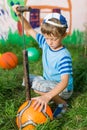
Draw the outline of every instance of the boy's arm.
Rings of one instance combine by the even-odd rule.
[[[54,88],[55,89],[53,89],[49,92],[47,94],[50,99],[51,99],[62,91],[66,88],[68,84],[69,76],[67,73],[65,76],[64,74],[61,78],[61,82],[57,84]],[[50,98],[49,96],[50,94]]]
[[[37,32],[31,27],[30,23],[26,20],[24,16],[23,15],[24,25],[24,29],[27,33],[27,35],[29,35],[33,37],[35,39],[36,38],[36,34]],[[22,21],[22,16],[20,12],[16,10],[18,9],[16,8],[20,5],[15,5],[11,8],[13,8],[13,10],[17,15],[20,19],[21,23]]]

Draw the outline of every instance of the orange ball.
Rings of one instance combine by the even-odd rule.
[[[21,105],[17,113],[17,115],[16,122],[19,129],[26,130],[33,130],[37,124],[42,124],[46,122],[49,116],[50,119],[53,119],[53,115],[50,107],[48,105],[45,113],[43,111],[39,112],[39,108],[36,110],[34,110],[34,108],[32,106],[34,102],[34,100],[32,101],[27,101],[22,104],[22,107]]]
[[[4,69],[11,69],[16,67],[18,63],[18,59],[16,55],[14,53],[10,52],[7,52],[1,55],[0,56],[0,67]]]

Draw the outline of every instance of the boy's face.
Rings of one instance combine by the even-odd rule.
[[[46,40],[47,43],[52,50],[57,50],[62,46],[61,39],[62,41],[62,37],[55,37],[52,35],[50,35],[44,34],[44,36]]]

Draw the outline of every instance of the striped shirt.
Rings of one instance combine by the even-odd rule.
[[[61,76],[67,74],[69,74],[69,78],[68,87],[67,85],[68,90],[72,90],[73,88],[73,80],[72,73],[73,75],[72,66],[72,61],[71,56],[68,50],[64,47],[59,50],[53,51],[55,50],[51,50],[51,49],[46,42],[46,41],[43,35],[41,34],[37,34],[36,37],[36,39],[38,43],[40,48],[42,48],[43,53],[42,54],[43,71],[43,77],[47,80],[49,80],[59,82],[61,81]]]

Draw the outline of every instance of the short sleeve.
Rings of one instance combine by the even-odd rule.
[[[63,57],[60,61],[59,68],[59,72],[61,75],[68,74],[73,74],[72,67],[72,61],[70,57],[68,56]]]
[[[36,36],[36,40],[38,43],[40,48],[43,48],[43,46],[46,41],[43,35],[39,33],[37,33]]]

